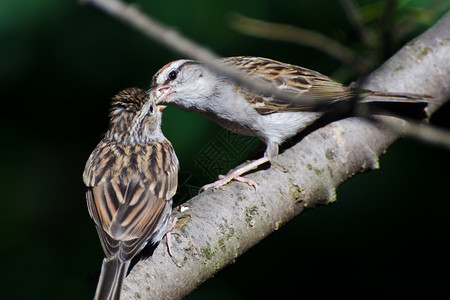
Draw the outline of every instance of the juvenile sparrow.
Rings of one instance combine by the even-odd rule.
[[[161,132],[161,107],[157,107],[155,102],[149,100],[148,93],[139,88],[129,88],[118,93],[113,99],[110,114],[110,124],[105,136],[92,153],[87,161],[83,175],[83,180],[88,189],[86,196],[89,213],[95,223],[105,255],[96,292],[95,299],[120,299],[121,288],[131,260],[149,241],[154,244],[159,242],[165,234],[172,206],[172,197],[177,189],[178,160],[171,144]]]
[[[264,157],[254,161],[237,170],[232,170],[225,176],[219,176],[220,180],[201,188],[205,190],[212,187],[217,188],[234,179],[254,185],[252,181],[240,176],[246,172],[253,169],[266,162],[271,161],[278,155],[278,148],[285,140],[295,135],[323,115],[325,111],[318,111],[317,107],[310,107],[297,103],[289,103],[278,100],[270,95],[253,91],[231,80],[197,61],[189,60],[177,60],[166,65],[155,74],[151,82],[150,93],[158,103],[162,102],[174,105],[186,111],[200,113],[223,127],[236,133],[259,137],[267,146]],[[240,57],[220,58],[221,62],[234,68],[246,75],[276,88],[296,96],[300,100],[305,99],[319,102],[332,104],[353,101],[357,97],[362,99],[358,102],[417,103],[424,104],[423,95],[385,93],[355,89],[341,84],[320,73],[301,67],[259,57]],[[421,111],[427,105],[420,105]]]

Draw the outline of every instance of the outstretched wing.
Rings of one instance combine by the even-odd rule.
[[[305,99],[309,101],[321,101],[321,104],[332,103],[341,100],[348,99],[353,96],[352,89],[332,80],[327,76],[311,70],[297,66],[283,63],[265,58],[253,57],[241,57],[222,58],[221,61],[232,66],[254,78],[267,83],[278,89],[287,93],[291,93],[300,100]],[[274,112],[287,111],[292,111],[311,110],[312,106],[300,103],[287,103],[273,98],[269,95],[257,94],[244,88],[242,92],[247,100],[252,106],[256,110],[261,114],[269,114]]]

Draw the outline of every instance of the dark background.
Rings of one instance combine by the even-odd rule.
[[[103,255],[96,231],[87,211],[81,177],[85,162],[107,128],[110,97],[121,89],[136,86],[147,89],[153,74],[168,62],[182,57],[89,7],[79,5],[74,1],[48,0],[1,0],[0,5],[0,79],[2,111],[1,124],[1,178],[0,299],[92,299]],[[338,188],[338,202],[328,207],[321,207],[305,212],[197,289],[188,299],[253,299],[271,296],[323,299],[373,298],[382,299],[421,297],[429,299],[448,299],[450,292],[449,274],[450,198],[446,188],[450,178],[449,152],[413,141],[398,141],[381,157],[380,170],[356,176]],[[231,29],[227,21],[230,12],[238,12],[249,17],[299,26],[326,34],[370,59],[375,67],[399,47],[431,26],[450,8],[449,1],[403,0],[394,5],[387,22],[381,22],[387,1],[359,1],[366,25],[382,39],[408,19],[412,25],[401,39],[386,43],[389,47],[370,48],[361,43],[339,1],[252,0],[248,1],[173,0],[169,1],[137,1],[143,10],[222,56],[245,55],[267,57],[311,68],[346,83],[358,78],[352,68],[316,50],[285,42],[271,41],[243,35]],[[173,143],[181,163],[180,182],[185,182],[175,199],[178,204],[196,193],[196,188],[213,180],[196,162],[206,146],[219,135],[221,129],[204,118],[169,107],[165,111],[162,130]],[[250,148],[222,165],[221,173],[243,160],[259,142],[252,140]],[[449,106],[442,108],[432,119],[432,123],[448,128]]]

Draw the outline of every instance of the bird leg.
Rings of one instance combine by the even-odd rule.
[[[267,156],[263,156],[263,157],[248,164],[238,169],[233,169],[226,175],[220,175],[218,180],[210,184],[205,185],[199,190],[201,191],[205,190],[212,188],[217,189],[225,185],[231,181],[236,180],[247,184],[256,188],[256,183],[249,179],[240,176],[249,171],[254,169],[270,160]]]

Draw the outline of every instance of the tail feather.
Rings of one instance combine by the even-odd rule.
[[[361,100],[360,99],[361,103],[370,102],[389,102],[412,103],[428,103],[431,101],[432,97],[428,95],[421,94],[401,93],[382,92],[374,91],[366,91],[369,93]]]
[[[121,292],[124,279],[127,273],[130,261],[121,262],[121,261],[117,259],[111,260],[104,259],[103,262],[98,284],[94,300],[119,300]]]
[[[432,103],[432,97],[428,95],[401,93],[378,92],[374,91],[369,91],[369,94],[359,101],[359,103],[368,103],[375,112],[379,111],[380,114],[395,115],[422,120],[428,118],[426,108],[431,101]]]

